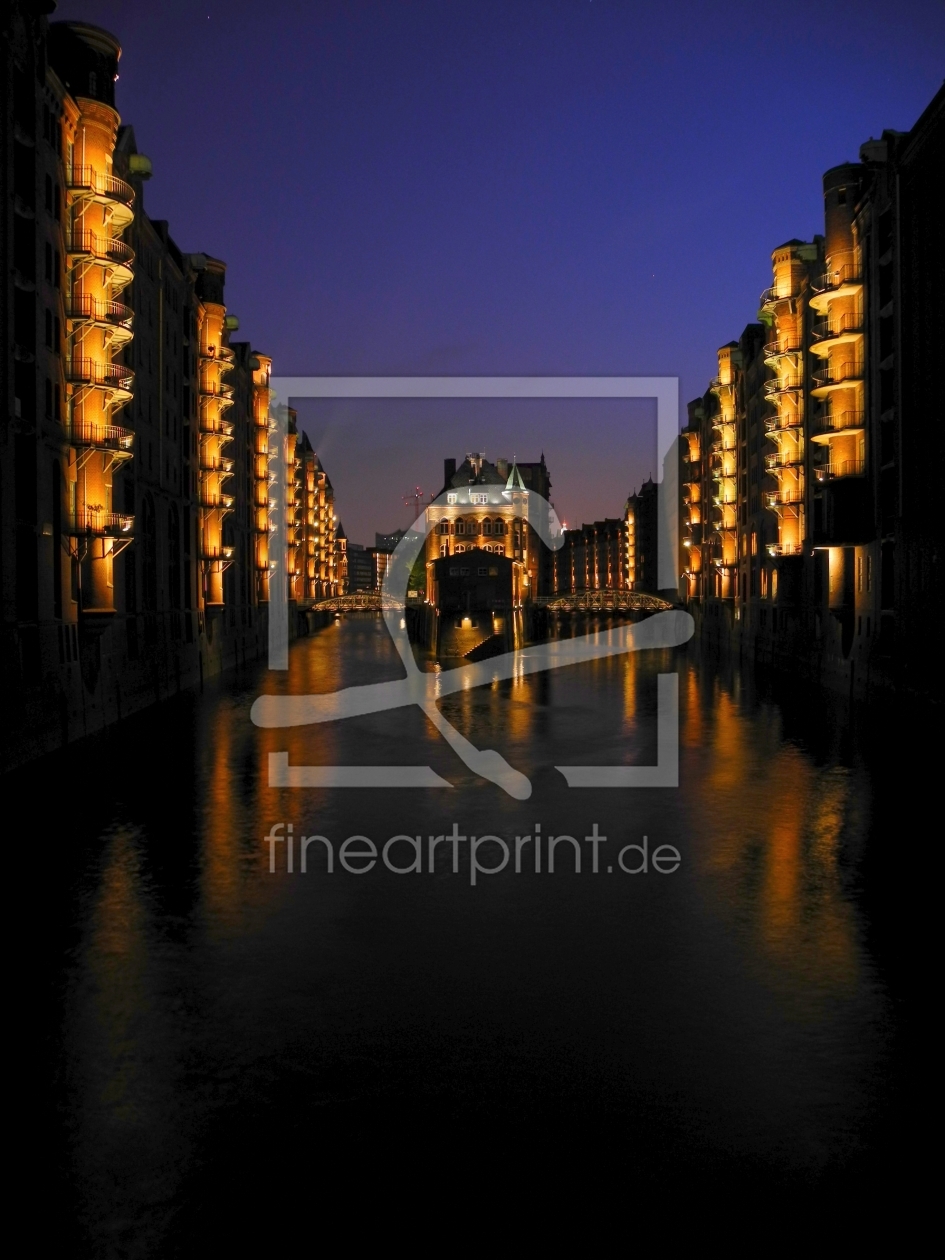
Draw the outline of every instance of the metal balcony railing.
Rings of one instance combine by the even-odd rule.
[[[74,320],[86,320],[131,330],[134,317],[134,313],[131,307],[121,302],[99,300],[90,295],[80,294],[67,299],[65,303],[65,311],[67,318]]]
[[[864,459],[856,459],[854,460],[846,460],[828,464],[816,470],[817,479],[822,482],[844,477],[865,475],[866,463]]]
[[[134,525],[134,516],[112,512],[92,506],[77,511],[69,527],[72,534],[78,536],[93,536],[116,537],[126,536],[132,532]]]
[[[98,173],[90,165],[72,166],[66,173],[66,187],[72,192],[88,194],[120,202],[130,208],[136,195],[132,186],[117,176]]]
[[[863,364],[857,361],[847,361],[839,364],[829,365],[814,371],[812,377],[816,388],[841,384],[848,381],[855,381],[863,378]]]
[[[74,229],[66,234],[66,250],[69,255],[93,257],[97,261],[108,262],[130,268],[134,260],[134,251],[128,244],[117,238],[100,236],[90,231]]]
[[[234,432],[234,423],[216,416],[202,418],[200,429],[201,434],[205,436],[219,436],[228,440],[232,439]]]
[[[764,392],[769,396],[798,390],[803,387],[803,379],[800,375],[792,374],[764,382]]]
[[[859,265],[853,261],[827,271],[817,279],[813,286],[815,291],[821,293],[840,288],[846,285],[860,283],[862,278]]]
[[[818,341],[843,335],[849,333],[858,333],[863,331],[863,315],[856,312],[848,312],[842,315],[827,317],[814,323],[811,330],[813,339]]]
[[[234,467],[234,461],[232,458],[207,456],[200,456],[199,468],[202,472],[219,473],[230,475]]]
[[[790,489],[782,489],[767,495],[769,507],[790,506],[802,503],[804,499],[804,493],[802,490]]]
[[[787,340],[783,338],[769,343],[764,346],[763,353],[766,360],[770,360],[785,356],[796,354],[800,352],[802,348],[800,342]]]
[[[786,468],[795,467],[803,463],[803,458],[799,452],[779,452],[765,455],[765,467],[772,470],[780,468]]]
[[[769,416],[764,419],[765,428],[767,432],[776,432],[785,429],[790,429],[799,427],[802,422],[802,418],[796,411]]]
[[[133,370],[121,364],[113,363],[103,363],[87,358],[72,358],[66,362],[65,372],[66,380],[72,383],[104,388],[129,393],[133,391],[134,374]]]
[[[861,410],[846,410],[839,413],[831,413],[817,417],[813,421],[814,430],[820,432],[841,432],[845,430],[862,428],[865,423],[865,413]]]
[[[772,557],[789,556],[795,556],[803,554],[803,548],[802,544],[790,544],[784,545],[774,544],[767,547],[768,552]]]
[[[77,447],[88,447],[130,454],[133,446],[134,434],[130,429],[115,425],[90,422],[71,419],[66,426],[70,444]]]
[[[203,398],[218,398],[232,401],[233,397],[234,391],[232,386],[221,381],[209,384],[201,382],[199,388],[199,395]]]
[[[199,496],[199,506],[205,509],[220,510],[218,509],[228,510],[232,509],[236,500],[233,495],[225,494],[216,494],[201,492]]]
[[[770,286],[763,291],[760,298],[761,306],[770,306],[782,301],[788,301],[798,296],[798,289],[796,285],[792,284],[788,286],[788,291],[784,291],[784,283],[780,282]]]

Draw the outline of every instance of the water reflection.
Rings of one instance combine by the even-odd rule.
[[[545,1124],[619,1124],[626,1151],[671,1167],[762,1169],[779,1178],[857,1167],[883,1147],[877,1126],[890,1112],[880,1082],[892,1079],[896,999],[889,963],[875,953],[876,905],[867,860],[883,810],[874,748],[829,699],[808,713],[685,650],[615,657],[449,696],[442,711],[479,748],[494,748],[533,779],[534,796],[522,804],[470,775],[415,707],[306,729],[258,730],[248,720],[249,705],[261,689],[314,692],[401,676],[381,620],[363,615],[334,624],[294,646],[286,678],[253,671],[180,698],[40,767],[11,777],[12,791],[32,792],[51,772],[78,784],[119,745],[127,772],[82,814],[63,882],[62,950],[53,961],[58,1057],[68,1064],[55,1102],[68,1119],[62,1141],[86,1241],[73,1247],[168,1255],[193,1206],[258,1145],[277,1144],[302,1124],[339,1143],[352,1127],[369,1136],[392,1108],[419,1132],[442,1116],[488,1115],[497,1132],[515,1116],[537,1132]],[[553,876],[502,872],[472,888],[444,862],[432,876],[327,875],[320,857],[308,876],[271,874],[263,837],[277,819],[339,842],[348,835],[440,834],[458,820],[465,834],[587,834],[594,821],[609,838],[604,864],[629,840],[675,844],[684,861],[673,877],[574,874],[563,862]],[[680,673],[680,788],[606,792],[568,790],[555,765],[655,761],[656,676],[673,668]],[[454,788],[379,792],[269,789],[267,753],[288,749],[290,764],[431,764]]]

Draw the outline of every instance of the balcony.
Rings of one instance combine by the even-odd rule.
[[[765,455],[765,465],[767,469],[773,471],[784,468],[793,468],[803,464],[803,458],[800,452],[781,452]]]
[[[66,173],[66,186],[68,190],[80,194],[86,194],[112,201],[117,201],[126,206],[132,206],[136,194],[132,186],[116,176],[98,173],[90,166],[73,166]]]
[[[234,507],[235,500],[234,496],[229,494],[209,493],[201,491],[199,498],[199,505],[202,509],[229,511]]]
[[[96,201],[109,207],[112,222],[121,229],[133,220],[132,206],[135,196],[134,188],[125,181],[114,175],[96,172],[92,166],[74,166],[66,172],[66,187],[76,200]]]
[[[781,302],[790,301],[798,296],[798,291],[796,287],[790,285],[786,286],[783,281],[767,288],[761,293],[760,302],[762,307],[772,307]]]
[[[230,458],[218,456],[209,456],[201,455],[199,464],[200,472],[217,473],[227,476],[232,474],[234,466],[234,460]]]
[[[209,384],[201,382],[199,389],[199,395],[201,398],[225,400],[229,402],[233,402],[233,397],[234,391],[232,386],[221,381]]]
[[[234,432],[234,426],[233,422],[223,419],[218,416],[202,417],[200,429],[201,434],[205,436],[218,436],[228,440],[232,439]]]
[[[817,278],[813,286],[814,292],[810,302],[813,311],[824,312],[834,298],[855,296],[862,289],[862,276],[859,264],[852,262],[835,267]]]
[[[815,292],[819,293],[832,292],[835,296],[835,292],[845,286],[855,285],[859,286],[862,282],[861,270],[857,263],[851,262],[834,268],[826,272],[818,278],[813,285]]]
[[[767,546],[768,554],[773,557],[794,556],[799,556],[803,554],[803,546],[800,544],[789,544],[785,545],[776,544]]]
[[[74,536],[85,536],[126,538],[133,532],[135,516],[106,511],[94,505],[78,510],[74,519],[68,527],[68,532]]]
[[[815,370],[812,375],[813,382],[812,395],[816,397],[823,397],[833,389],[841,387],[850,387],[863,378],[863,365],[860,361],[849,360],[839,364],[829,364],[822,368]]]
[[[99,300],[89,295],[79,294],[67,299],[65,303],[65,313],[67,318],[75,322],[89,322],[126,335],[121,337],[122,342],[131,339],[134,316],[132,308],[121,302]]]
[[[827,464],[815,470],[818,481],[823,482],[839,478],[861,476],[865,475],[866,469],[866,462],[863,458],[853,460],[845,460]]]
[[[851,410],[814,417],[812,424],[812,441],[819,442],[829,441],[830,437],[838,433],[846,433],[853,434],[863,431],[865,424],[865,413],[861,410]]]
[[[781,358],[795,355],[801,352],[802,348],[800,342],[781,339],[766,344],[763,349],[763,353],[766,363],[775,363]]]
[[[769,508],[789,507],[802,504],[804,500],[804,490],[792,488],[784,488],[766,495]]]
[[[72,257],[89,259],[127,270],[129,283],[131,278],[131,268],[134,261],[134,252],[128,244],[118,238],[101,236],[89,231],[74,229],[66,234],[66,253]]]
[[[857,312],[848,312],[842,315],[824,318],[815,322],[811,330],[813,340],[819,342],[857,336],[863,333],[863,315]]]
[[[235,554],[235,546],[210,546],[202,545],[200,552],[200,558],[206,569],[212,572],[222,572],[232,564]]]
[[[766,431],[770,434],[800,428],[802,421],[802,417],[797,411],[788,413],[778,414],[766,417],[764,423]]]
[[[121,364],[106,362],[102,363],[88,358],[74,358],[66,362],[65,377],[68,382],[89,388],[102,388],[112,395],[111,401],[118,401],[122,404],[133,397],[134,372],[129,368]]]
[[[108,451],[120,459],[131,458],[134,438],[133,430],[115,425],[81,421],[72,419],[66,427],[70,444],[75,447],[97,449]]]
[[[764,393],[770,397],[790,392],[798,391],[803,388],[803,376],[792,374],[769,380],[764,382]]]

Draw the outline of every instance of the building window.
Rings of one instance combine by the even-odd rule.
[[[456,493],[447,493],[447,503],[451,505],[456,504],[458,500],[458,497]]]
[[[490,520],[487,519],[482,521],[481,532],[485,535],[491,535],[492,531],[492,524]]]
[[[497,535],[506,535],[506,524],[501,520],[497,520],[494,524],[493,532]]]
[[[448,520],[440,520],[438,527],[438,531],[441,535],[445,535],[449,533],[449,524]]]
[[[470,494],[470,502],[474,504],[488,504],[488,494],[486,493],[474,492]]]
[[[455,525],[455,533],[459,535],[465,533],[465,525],[462,520],[458,520]]]

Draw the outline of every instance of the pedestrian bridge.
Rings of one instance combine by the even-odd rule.
[[[670,609],[672,605],[661,598],[648,594],[620,589],[600,589],[567,594],[540,596],[533,603],[538,607],[557,612],[614,611],[639,611],[656,612]]]
[[[604,589],[564,595],[539,596],[533,602],[533,606],[555,612],[630,611],[658,612],[670,609],[672,605],[659,597],[639,592],[611,589]],[[311,606],[314,610],[335,612],[380,611],[386,608],[397,609],[404,607],[401,603],[381,592],[374,591],[335,596],[314,602]],[[408,607],[416,601],[408,600]],[[416,600],[418,606],[422,601]]]
[[[347,612],[360,611],[381,611],[385,609],[403,609],[403,603],[384,593],[377,591],[360,591],[344,595],[335,596],[316,601],[308,606],[317,611]],[[408,599],[407,606],[420,605],[423,599]]]

